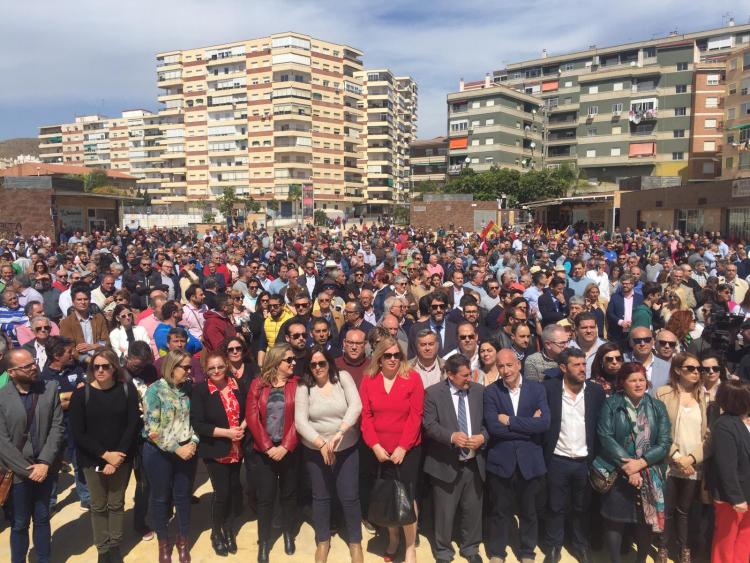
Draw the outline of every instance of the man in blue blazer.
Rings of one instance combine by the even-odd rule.
[[[543,381],[550,410],[550,426],[544,437],[544,450],[547,473],[548,502],[545,523],[545,539],[543,545],[547,556],[545,560],[557,563],[560,559],[565,537],[566,523],[571,532],[571,553],[580,563],[590,563],[592,559],[589,544],[589,529],[588,520],[590,507],[591,489],[588,481],[589,465],[596,453],[597,430],[598,417],[606,396],[601,386],[594,381],[586,379],[586,354],[578,348],[568,348],[561,352],[558,359],[561,378],[550,379]],[[570,509],[566,516],[568,505]]]
[[[606,315],[609,340],[614,342],[618,342],[626,339],[630,331],[630,327],[632,322],[632,315],[635,310],[643,301],[643,296],[634,292],[635,284],[635,278],[630,274],[624,274],[620,279],[620,289],[612,295],[608,305]]]
[[[669,374],[671,363],[661,359],[656,356],[653,349],[654,339],[652,331],[646,327],[636,327],[631,331],[629,339],[630,352],[628,352],[624,355],[625,361],[641,363],[646,370],[647,377],[649,384],[648,392],[653,396],[658,388],[669,383]]]
[[[534,561],[534,552],[537,542],[537,518],[536,501],[546,469],[542,444],[544,435],[550,424],[550,417],[545,390],[541,383],[523,379],[521,375],[521,363],[511,349],[503,349],[498,352],[497,361],[500,379],[486,389],[484,396],[484,417],[490,440],[487,450],[486,469],[488,484],[488,526],[485,542],[487,553],[493,563],[505,560],[508,540],[508,529],[513,517],[513,504],[517,501],[519,513],[520,556],[523,563]]]

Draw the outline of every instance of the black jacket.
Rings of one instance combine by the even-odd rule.
[[[721,415],[712,427],[711,438],[713,454],[709,461],[707,475],[708,488],[712,496],[716,500],[737,504],[750,501],[750,433],[744,423],[739,417],[725,413]]]
[[[166,286],[162,284],[161,273],[153,269],[147,276],[143,271],[138,271],[133,274],[132,270],[123,276],[123,285],[131,292],[131,305],[136,308],[141,309],[147,308],[148,295],[154,289],[160,289],[165,290]]]
[[[558,441],[561,427],[563,381],[560,377],[556,379],[548,379],[542,382],[545,388],[550,411],[550,426],[544,437],[544,448],[545,462],[549,465]],[[597,425],[601,409],[607,396],[599,384],[587,379],[584,391],[586,438],[588,452],[587,461],[592,461],[595,456],[597,447]]]
[[[542,317],[542,326],[545,327],[550,324],[555,323],[568,317],[569,311],[569,300],[574,295],[574,291],[569,288],[565,288],[564,293],[565,304],[561,304],[549,291],[545,291],[538,299],[538,305],[539,311]]]
[[[219,392],[210,393],[208,387],[208,380],[193,386],[190,404],[191,411],[190,415],[192,427],[200,439],[197,452],[199,457],[211,459],[225,456],[230,453],[231,441],[226,438],[219,438],[213,437],[214,428],[229,428],[229,423]],[[246,397],[241,390],[246,387],[238,384],[238,388],[234,393],[239,403],[240,409],[239,424],[245,419],[245,409]]]

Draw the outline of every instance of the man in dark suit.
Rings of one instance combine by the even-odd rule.
[[[482,448],[489,438],[483,420],[483,386],[471,381],[470,362],[464,355],[456,354],[446,360],[445,367],[447,379],[429,387],[425,392],[423,425],[427,439],[424,470],[431,478],[435,521],[433,555],[439,563],[447,563],[453,559],[452,534],[455,514],[460,513],[459,547],[461,555],[471,563],[480,563],[479,546],[482,540],[482,518],[476,516],[482,514],[483,486],[485,475],[485,464]]]
[[[443,357],[457,348],[458,344],[457,333],[457,326],[446,319],[446,315],[448,304],[447,296],[441,291],[435,291],[430,296],[430,318],[426,321],[414,323],[409,334],[409,346],[408,355],[411,360],[416,354],[416,336],[421,330],[426,328],[435,332],[438,336],[438,343],[439,347],[438,356]]]
[[[508,528],[513,519],[513,504],[517,501],[519,517],[520,553],[522,563],[533,562],[538,530],[536,504],[542,478],[546,471],[542,443],[544,433],[548,430],[550,422],[549,409],[544,388],[541,383],[522,378],[520,361],[512,350],[503,349],[498,352],[497,363],[500,379],[484,390],[484,419],[490,438],[487,455],[488,502],[489,506],[485,544],[492,563],[501,563],[505,560],[508,541]]]
[[[550,283],[549,290],[544,292],[538,299],[538,305],[539,311],[542,317],[542,326],[544,327],[557,322],[568,317],[569,311],[569,300],[574,295],[574,291],[566,286],[566,279],[562,276],[555,276]]]
[[[608,334],[609,340],[615,342],[622,341],[626,339],[629,333],[632,322],[632,315],[635,310],[643,301],[643,296],[634,292],[635,284],[635,280],[633,276],[629,274],[624,274],[620,279],[620,289],[612,295],[606,311]]]
[[[555,563],[560,560],[562,547],[564,543],[566,508],[570,502],[570,521],[572,554],[582,563],[592,562],[589,544],[589,527],[587,521],[590,505],[591,491],[588,481],[589,464],[595,456],[596,430],[600,410],[606,397],[601,385],[586,379],[586,355],[581,349],[567,348],[560,353],[558,360],[562,378],[544,380],[550,414],[550,426],[544,437],[544,450],[547,473],[548,499],[544,544],[547,554],[545,562]]]

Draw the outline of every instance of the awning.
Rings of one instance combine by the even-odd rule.
[[[631,143],[629,146],[629,157],[644,156],[653,156],[655,153],[655,142],[647,142],[645,143]]]
[[[559,81],[549,81],[551,82],[546,82],[542,84],[542,91],[544,92],[557,90],[559,87]]]
[[[464,149],[468,147],[468,137],[461,137],[459,138],[451,138],[449,141],[449,149]]]
[[[567,204],[589,204],[606,202],[614,200],[614,193],[603,193],[601,194],[595,194],[576,196],[549,199],[523,204],[529,208],[534,208],[556,206]]]
[[[750,123],[745,123],[747,124],[737,124],[730,127],[730,129],[745,129],[750,128]]]

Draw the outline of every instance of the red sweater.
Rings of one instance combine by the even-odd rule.
[[[374,377],[364,377],[360,385],[360,394],[362,403],[361,428],[364,441],[370,448],[379,443],[390,455],[399,445],[407,451],[421,442],[421,427],[423,411],[424,391],[422,380],[417,372],[410,370],[408,378],[397,376],[389,394],[385,392],[383,375],[379,373]]]

